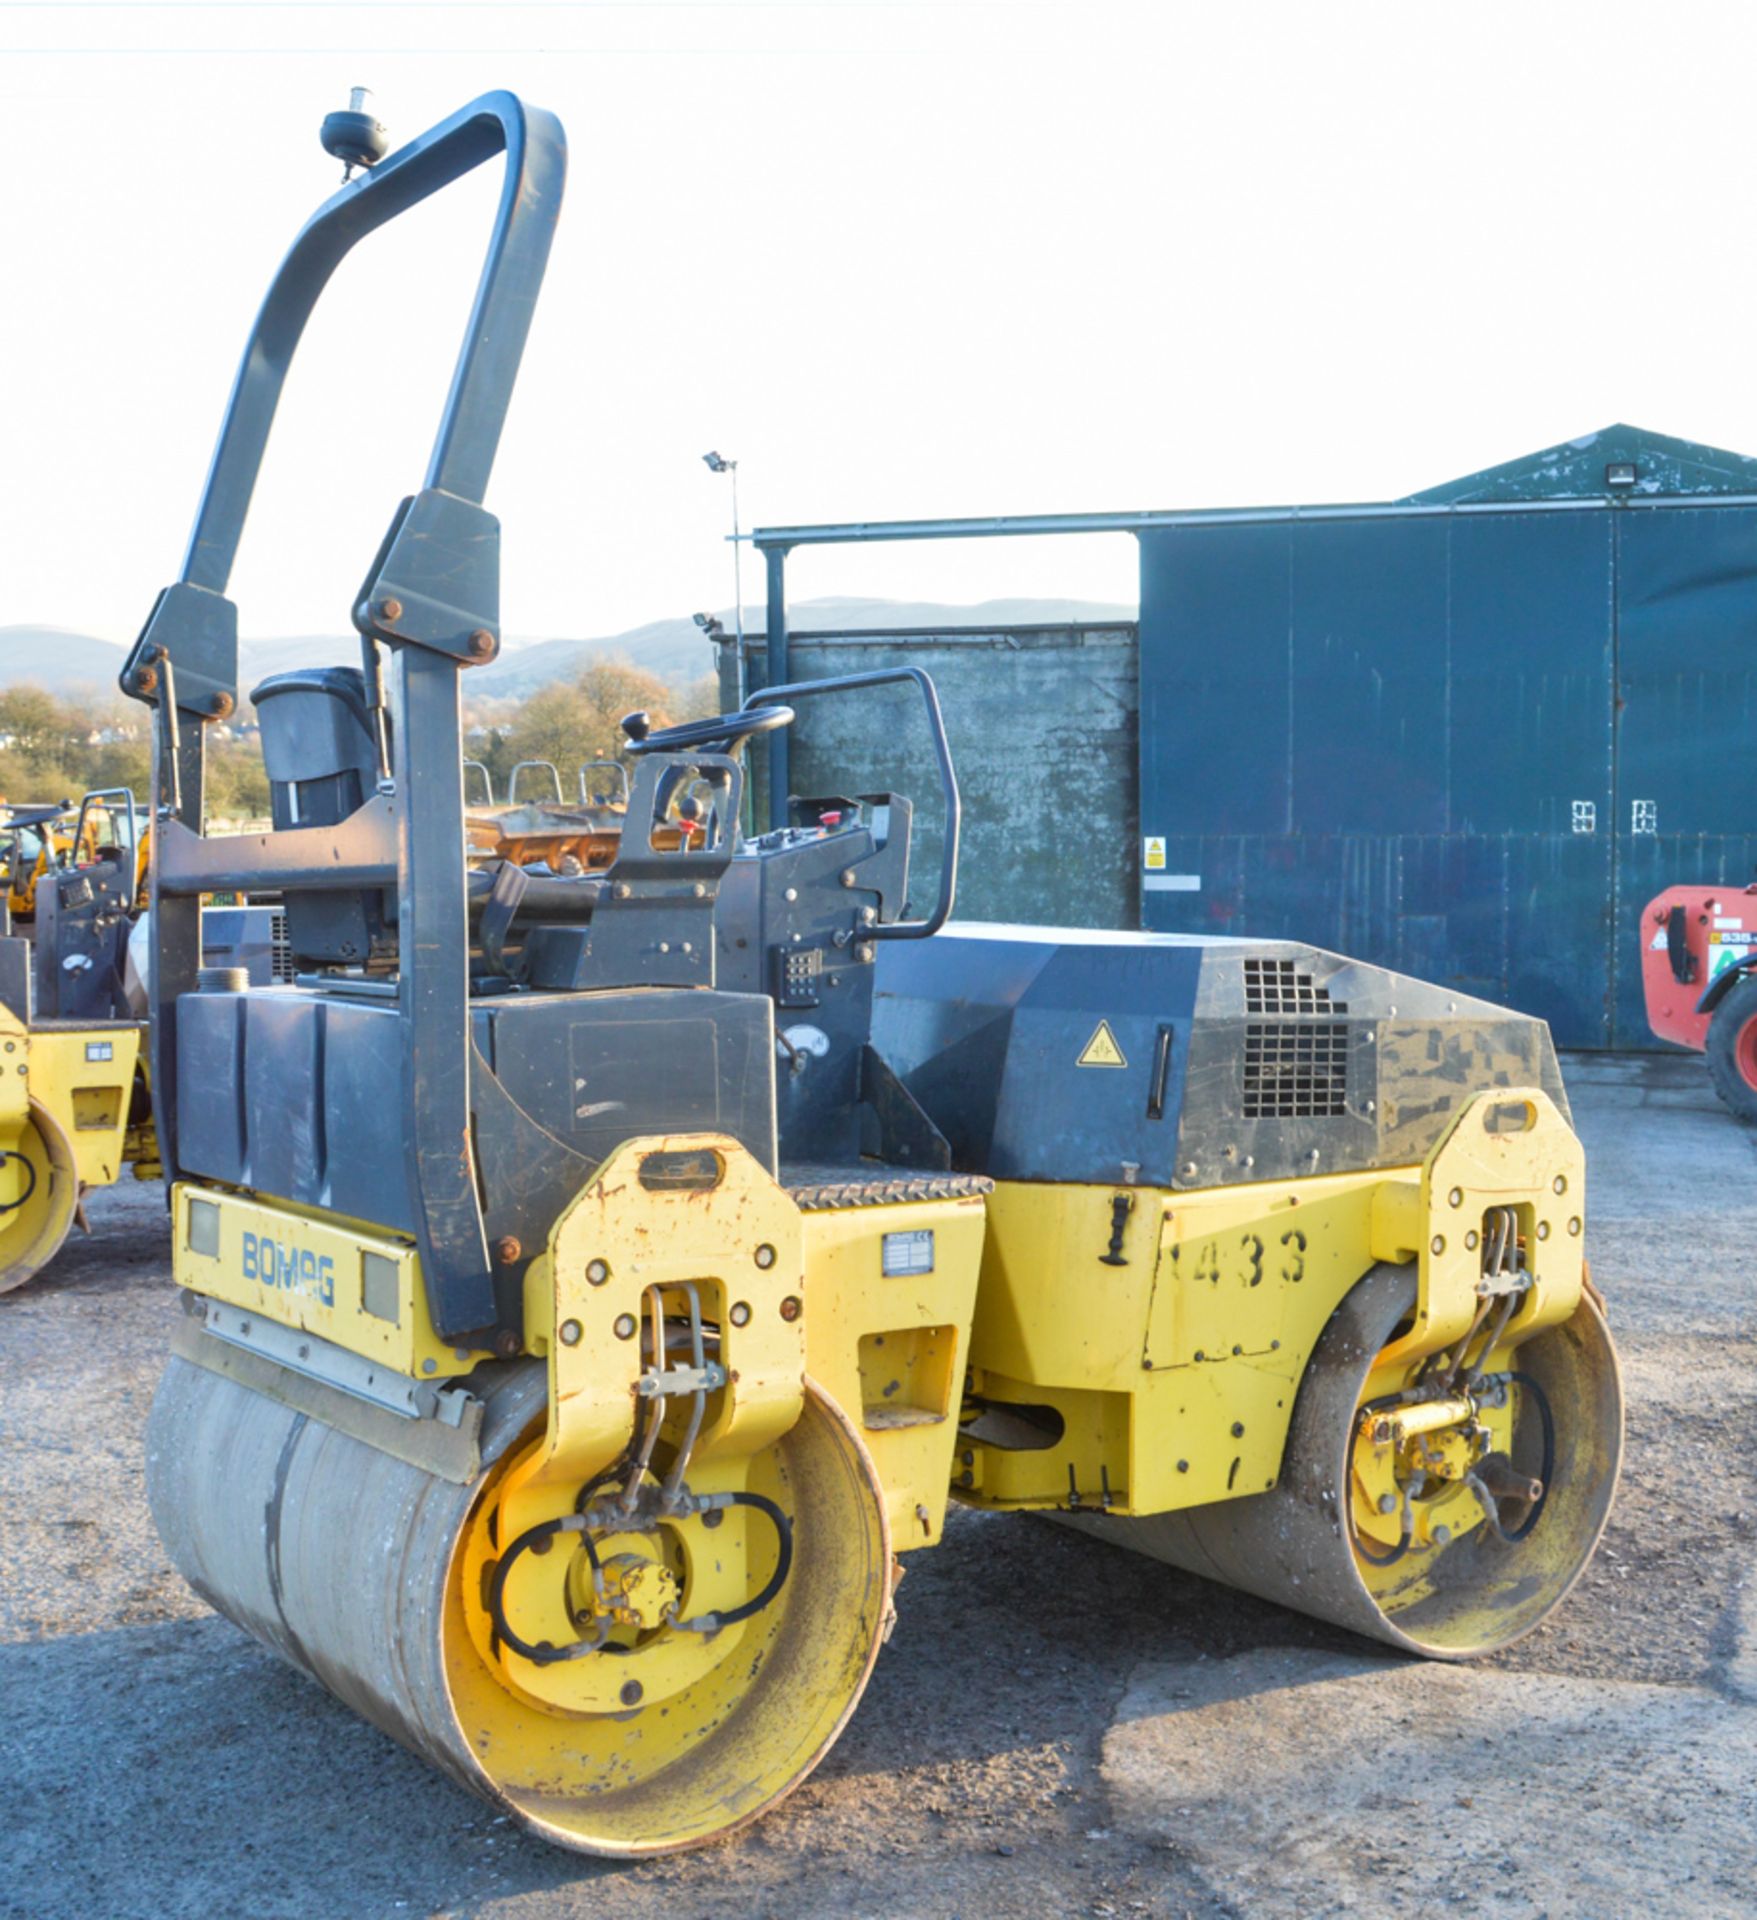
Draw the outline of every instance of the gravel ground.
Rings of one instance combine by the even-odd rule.
[[[1749,1421],[1757,1369],[1757,1139],[1723,1115],[1696,1060],[1578,1058],[1567,1069],[1591,1170],[1591,1253],[1627,1370],[1630,1438],[1622,1494],[1602,1552],[1560,1617],[1504,1657],[1464,1670],[1401,1661],[1305,1619],[1031,1521],[958,1514],[941,1549],[911,1558],[896,1632],[845,1738],[787,1805],[733,1845],[628,1868],[544,1848],[427,1770],[201,1606],[163,1561],[141,1489],[141,1431],[174,1311],[159,1190],[123,1186],[93,1201],[93,1234],[0,1308],[0,1683],[5,1700],[7,1817],[0,1845],[0,1915],[41,1916],[507,1916],[876,1916],[1146,1915],[1195,1920],[1241,1915],[1757,1915],[1757,1595],[1741,1587],[1757,1555],[1757,1445]]]

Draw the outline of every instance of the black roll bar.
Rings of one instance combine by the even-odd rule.
[[[492,659],[499,647],[498,524],[482,505],[552,242],[565,177],[567,148],[559,121],[505,91],[478,98],[331,196],[298,233],[257,314],[238,370],[178,580],[162,592],[122,671],[123,692],[163,709],[154,729],[151,1000],[154,1101],[167,1176],[177,1179],[176,1000],[195,987],[200,958],[199,893],[210,888],[273,882],[294,890],[334,888],[351,868],[361,884],[396,885],[406,1162],[432,1322],[445,1340],[519,1344],[496,1300],[471,1147],[470,1054],[459,669]],[[311,313],[342,259],[367,235],[503,152],[507,163],[487,251],[421,490],[400,504],[354,605],[371,705],[384,741],[381,645],[389,649],[398,676],[394,766],[382,765],[378,792],[336,828],[297,828],[234,841],[205,839],[205,723],[227,717],[237,706],[237,610],[225,593],[290,364]],[[395,308],[418,308],[420,289],[400,289]]]

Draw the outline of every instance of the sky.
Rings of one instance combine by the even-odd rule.
[[[502,619],[509,636],[595,635],[733,599],[729,488],[700,461],[710,447],[737,459],[745,524],[1391,498],[1620,420],[1757,453],[1749,94],[1757,16],[1738,6],[1126,4],[810,4],[8,6],[0,10],[1,301],[0,624],[47,623],[127,642],[178,567],[228,389],[253,311],[298,225],[340,182],[317,127],[360,83],[398,144],[490,87],[508,87],[561,115],[571,150],[562,224],[487,503],[503,521]],[[350,602],[399,498],[418,487],[489,228],[498,161],[364,243],[334,280],[297,358],[231,586],[248,636],[345,630]],[[830,549],[793,557],[789,597],[852,594],[967,601],[1028,594],[1134,599],[1134,541],[1115,537]],[[761,603],[761,565],[746,553],[746,604]]]

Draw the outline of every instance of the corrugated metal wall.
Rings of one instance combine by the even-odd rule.
[[[1166,843],[1144,853],[1142,920],[1148,927],[1301,937],[1545,1017],[1564,1046],[1648,1045],[1638,975],[1636,915],[1668,879],[1746,880],[1757,857],[1757,801],[1749,768],[1757,611],[1757,510],[1744,506],[1623,509],[1609,504],[1572,510],[1171,527],[1142,535],[1142,832]]]

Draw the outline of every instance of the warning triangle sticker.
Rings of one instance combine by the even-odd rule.
[[[1093,1034],[1078,1058],[1077,1065],[1083,1067],[1123,1068],[1128,1064],[1117,1043],[1107,1020],[1101,1019]]]

